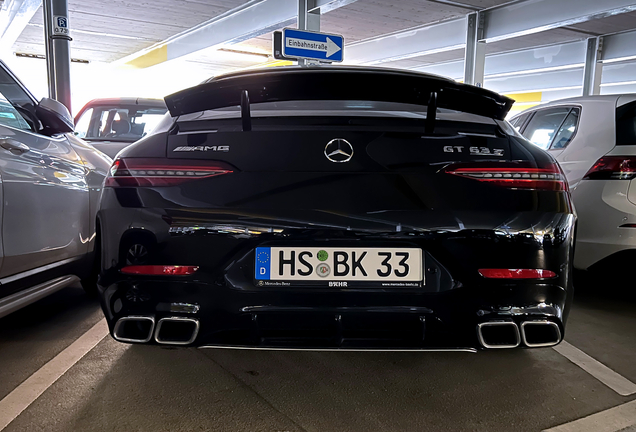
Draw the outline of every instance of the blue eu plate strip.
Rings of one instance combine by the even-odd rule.
[[[271,253],[271,248],[267,247],[256,247],[255,262],[255,280],[270,280]]]

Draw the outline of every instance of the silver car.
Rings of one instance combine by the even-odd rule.
[[[94,292],[96,288],[97,245],[95,214],[104,179],[110,165],[109,158],[73,135],[73,120],[66,108],[55,100],[45,98],[38,102],[4,64],[0,62],[0,225],[2,241],[0,245],[0,317],[64,287],[81,281],[87,291]]]

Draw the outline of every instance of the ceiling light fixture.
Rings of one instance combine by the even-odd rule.
[[[37,59],[46,60],[46,56],[41,54],[36,54],[26,53],[16,52],[15,55],[16,57],[29,58]],[[71,62],[75,63],[88,64],[91,62],[88,60],[83,59],[71,58]]]
[[[252,52],[248,51],[238,50],[226,48],[221,48],[216,51],[223,52],[225,52],[235,54],[263,57],[263,58],[268,59],[270,58],[270,55],[266,53]]]
[[[73,29],[72,32],[74,33],[87,34],[92,35],[109,37],[125,39],[138,40],[152,40],[147,38],[134,36],[130,36],[114,34],[110,33],[100,32],[85,30]],[[44,28],[43,24],[33,23],[28,23],[29,26],[39,27],[40,28]]]

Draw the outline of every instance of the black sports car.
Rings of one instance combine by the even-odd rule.
[[[572,296],[572,260],[575,217],[563,173],[553,158],[521,137],[504,119],[514,101],[493,92],[432,75],[387,69],[344,67],[293,67],[228,74],[166,97],[169,113],[151,134],[120,153],[106,180],[98,221],[102,247],[101,300],[113,337],[122,342],[240,348],[413,350],[539,347],[561,342]]]

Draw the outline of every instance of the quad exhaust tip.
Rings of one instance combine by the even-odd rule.
[[[152,338],[155,322],[154,318],[150,316],[127,316],[119,319],[116,323],[113,332],[113,337],[117,340],[122,342],[137,343],[148,343]]]
[[[479,342],[486,348],[494,349],[515,348],[521,344],[521,338],[519,328],[515,322],[511,321],[489,321],[487,322],[479,323],[477,326],[477,331]]]
[[[522,344],[531,348],[556,346],[561,340],[562,334],[559,325],[555,322],[547,320],[532,320],[522,322],[519,327],[514,321],[490,321],[477,324],[478,340],[483,347],[491,349],[510,348],[516,348]]]
[[[561,341],[561,332],[557,323],[546,320],[536,320],[532,321],[526,321],[521,324],[521,332],[523,343],[529,347],[548,347],[556,345]]]
[[[197,319],[184,317],[167,317],[159,320],[157,324],[154,337],[156,342],[161,344],[176,345],[187,345],[193,343],[197,336],[199,331],[199,322]]]

